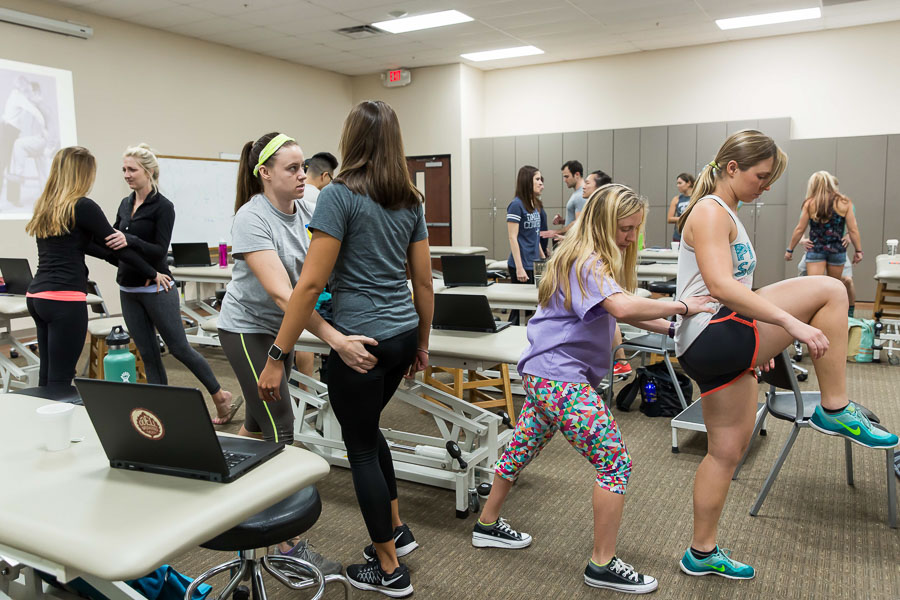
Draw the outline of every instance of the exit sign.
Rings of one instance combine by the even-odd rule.
[[[411,74],[409,70],[405,69],[394,69],[382,74],[382,79],[384,87],[398,87],[407,85],[411,83]]]

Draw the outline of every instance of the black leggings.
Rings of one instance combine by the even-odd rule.
[[[391,501],[397,498],[397,488],[390,450],[379,428],[380,413],[390,400],[415,357],[418,338],[415,328],[365,348],[378,359],[376,366],[365,374],[354,371],[344,363],[337,352],[332,351],[329,357],[327,383],[330,403],[341,426],[357,498],[371,541],[382,544],[392,539]]]
[[[514,267],[508,267],[511,283],[516,284],[522,284],[535,285],[534,274],[534,270],[526,270],[527,280],[525,281],[519,281],[517,277],[516,268]],[[510,310],[508,321],[518,326],[521,322],[521,313],[524,312],[526,320],[533,313],[530,311]]]
[[[85,301],[61,301],[36,298],[26,298],[27,308],[35,323],[40,357],[39,376],[39,386],[56,385],[70,386],[75,375],[77,362],[83,348],[86,335],[88,316]]]
[[[264,440],[274,442],[283,442],[289,445],[293,443],[294,415],[287,381],[293,364],[293,352],[284,360],[285,375],[279,388],[281,400],[274,402],[264,402],[260,399],[257,384],[259,375],[265,366],[268,358],[268,350],[275,340],[275,336],[271,334],[253,333],[234,333],[219,329],[219,340],[229,362],[236,375],[244,396],[246,406],[244,428],[251,433],[261,434]]]
[[[122,313],[129,332],[144,362],[149,383],[166,385],[168,381],[156,337],[156,331],[160,333],[171,354],[189,369],[200,381],[210,394],[216,394],[221,388],[211,368],[202,355],[189,345],[182,323],[178,291],[174,288],[167,292],[153,293],[133,293],[120,291]]]

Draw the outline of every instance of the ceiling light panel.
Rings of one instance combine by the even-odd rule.
[[[472,17],[455,10],[449,10],[434,13],[419,15],[386,21],[377,22],[372,24],[375,27],[396,34],[440,27],[472,21]]]
[[[545,51],[533,46],[520,46],[515,47],[469,53],[460,54],[462,58],[476,62],[488,61],[543,54]]]
[[[720,29],[725,30],[776,24],[800,21],[821,18],[821,9],[817,7],[803,9],[760,14],[746,16],[721,19],[716,19],[716,24]]]

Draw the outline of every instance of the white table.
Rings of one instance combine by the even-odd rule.
[[[473,246],[430,246],[430,253],[432,258],[437,258],[446,255],[486,255],[488,251],[487,247]]]
[[[7,345],[16,350],[20,357],[25,358],[25,365],[19,366],[5,354],[0,354],[0,392],[6,392],[12,387],[24,388],[38,385],[40,358],[29,349],[27,345],[12,334],[11,321],[17,318],[30,318],[26,303],[26,297],[22,295],[2,294],[0,298],[0,345]],[[99,296],[92,294],[88,294],[86,300],[88,305],[103,305],[103,299]]]
[[[657,263],[676,263],[677,265],[679,251],[668,248],[645,248],[639,252],[639,258],[641,262],[654,261]]]
[[[60,452],[48,452],[39,447],[35,409],[49,401],[25,396],[4,394],[0,396],[0,462],[4,469],[4,483],[0,490],[0,556],[53,575],[65,582],[80,576],[110,598],[135,600],[142,597],[121,581],[142,576],[328,474],[329,467],[323,459],[306,450],[290,447],[231,483],[225,484],[111,468],[84,408],[75,406],[72,437],[84,436],[84,441]]]
[[[173,278],[176,282],[194,283],[193,294],[189,294],[186,284],[183,288],[181,296],[181,311],[196,321],[196,326],[188,327],[186,332],[189,342],[196,343],[205,343],[204,336],[201,326],[204,321],[218,315],[218,311],[205,301],[210,293],[209,286],[227,285],[232,279],[233,265],[229,263],[226,267],[212,266],[190,267],[173,267],[171,270]]]
[[[639,264],[637,267],[637,280],[640,282],[659,282],[672,280],[677,278],[678,270],[678,263],[657,263],[655,264]]]
[[[486,286],[468,286],[446,287],[441,280],[434,280],[434,293],[441,294],[484,295],[488,300],[490,307],[497,309],[524,310],[537,310],[538,304],[538,289],[536,285],[530,284],[496,283]],[[634,293],[642,297],[649,297],[650,293],[646,290],[639,288]]]

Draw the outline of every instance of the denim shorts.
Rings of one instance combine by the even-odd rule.
[[[806,256],[806,263],[814,263],[826,261],[829,266],[844,266],[847,257],[846,255],[846,251],[837,253],[831,253],[807,251]]]

